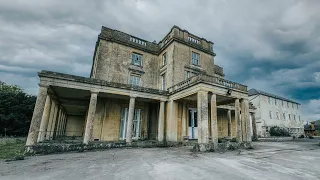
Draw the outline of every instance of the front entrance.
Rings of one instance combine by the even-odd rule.
[[[132,136],[133,139],[139,139],[141,136],[142,117],[142,110],[140,109],[134,109],[133,127]],[[128,115],[128,108],[124,108],[122,109],[121,110],[121,115],[120,132],[120,138],[121,140],[125,140],[126,138],[127,129]]]
[[[191,108],[187,111],[189,112],[188,115],[189,113],[188,121],[189,119],[188,128],[188,133],[189,139],[197,139],[198,135],[198,126],[197,113],[197,109],[195,108]]]

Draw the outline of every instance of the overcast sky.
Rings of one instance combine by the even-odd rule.
[[[251,88],[255,88],[289,98],[302,104],[302,110],[304,121],[320,119],[320,0],[270,0],[266,1],[250,0],[203,0],[199,1],[147,0],[98,0],[92,1],[86,0],[0,0],[0,80],[10,84],[16,84],[25,89],[28,93],[37,94],[39,79],[36,73],[42,70],[48,70],[84,76],[89,76],[94,48],[101,26],[105,26],[132,34],[150,41],[158,41],[165,36],[174,24],[181,28],[215,43],[214,50],[217,55],[215,59],[216,64],[223,67],[227,79],[247,85]]]

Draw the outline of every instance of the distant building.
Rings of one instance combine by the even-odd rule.
[[[311,124],[308,124],[304,125],[304,131],[306,136],[319,136],[320,134],[320,120],[316,120],[318,121],[311,122]]]
[[[289,99],[268,93],[255,89],[250,89],[248,95],[249,93],[249,101],[256,107],[255,113],[257,132],[258,136],[262,137],[266,137],[270,136],[269,131],[271,126],[276,126],[286,128],[292,136],[298,136],[304,133],[304,129],[303,120],[301,119],[300,110],[301,106],[300,104]]]

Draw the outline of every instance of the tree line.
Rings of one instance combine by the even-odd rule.
[[[4,82],[0,81],[0,136],[26,136],[28,132],[33,112],[34,107],[36,102],[36,96],[25,93],[22,88],[16,85],[9,85]]]

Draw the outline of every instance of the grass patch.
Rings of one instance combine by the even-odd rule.
[[[11,160],[9,159],[14,159],[19,160],[24,158],[21,157],[24,157],[24,150],[25,142],[20,140],[15,141],[17,142],[9,142],[5,144],[0,144],[0,160],[4,159]]]

